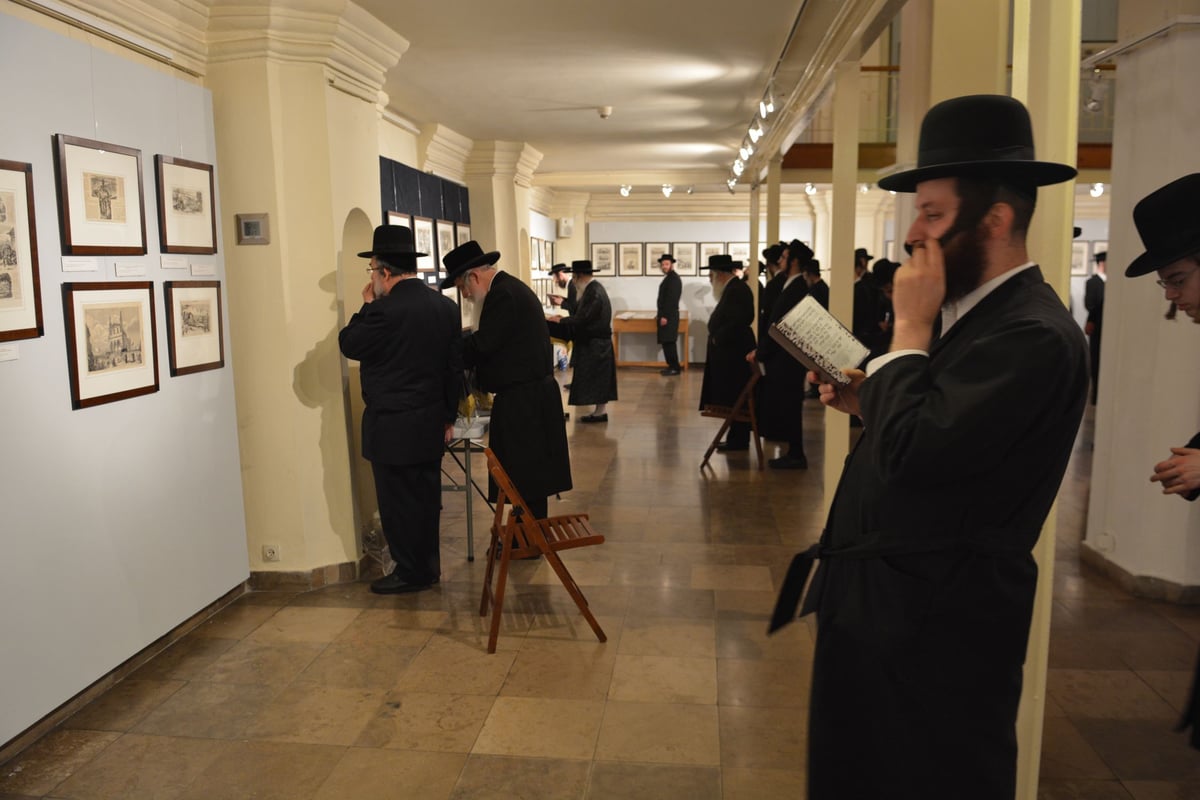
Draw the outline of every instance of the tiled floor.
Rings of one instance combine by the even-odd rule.
[[[754,800],[803,797],[811,630],[802,622],[768,640],[764,622],[790,555],[816,538],[822,521],[821,410],[807,401],[808,472],[758,472],[750,455],[714,456],[711,472],[697,467],[717,423],[695,412],[701,372],[668,379],[648,371],[620,373],[621,402],[611,405],[608,425],[569,425],[575,489],[551,510],[587,510],[607,543],[566,555],[610,641],[599,645],[544,562],[517,562],[497,654],[487,656],[485,621],[476,616],[488,516],[477,503],[477,562],[467,563],[462,496],[448,495],[443,521],[443,582],[432,592],[395,598],[372,596],[362,582],[300,595],[252,594],[240,599],[0,770],[0,800],[16,798],[621,798]],[[1085,427],[1061,503],[1050,681],[1040,795],[1045,798],[1200,798],[1200,756],[1170,729],[1183,699],[1200,632],[1200,611],[1132,599],[1078,562],[1078,544],[1086,505],[1090,431]]]

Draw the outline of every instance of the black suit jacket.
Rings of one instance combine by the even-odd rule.
[[[452,301],[415,279],[399,281],[387,295],[365,304],[339,333],[339,346],[344,356],[360,362],[362,393],[366,407],[362,419],[363,456],[372,461],[397,466],[440,460],[444,447],[444,425],[454,422],[462,387],[462,348],[459,310]]]
[[[824,309],[828,310],[829,304],[829,286],[821,278],[809,288],[809,292]]]
[[[680,315],[679,308],[682,291],[682,282],[680,276],[673,269],[664,275],[658,289],[657,302],[657,315],[659,319],[666,318],[668,324],[657,327],[657,342],[673,342],[677,339]]]
[[[758,422],[761,434],[768,439],[798,443],[802,436],[802,406],[805,390],[806,368],[785,350],[766,330],[785,315],[808,294],[808,287],[801,276],[797,276],[776,298],[767,320],[760,333],[756,358],[766,369],[765,377],[760,383]]]
[[[1102,325],[1105,290],[1105,281],[1098,275],[1093,274],[1085,283],[1084,305],[1088,313],[1087,322],[1095,324],[1095,333],[1099,334],[1099,330]]]
[[[775,301],[779,296],[787,279],[787,273],[781,271],[768,281],[759,294],[759,317],[758,336],[760,343],[766,335],[767,325],[771,322],[770,317]],[[802,275],[800,281],[804,283]]]
[[[744,358],[756,348],[753,329],[755,314],[752,290],[745,282],[731,278],[726,284],[721,297],[709,318],[708,331],[707,354],[701,391],[700,408],[710,405],[732,406],[749,378],[751,368]]]

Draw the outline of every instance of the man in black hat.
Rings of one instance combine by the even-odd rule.
[[[548,297],[551,305],[562,309],[569,314],[574,314],[577,307],[577,299],[575,286],[571,278],[571,269],[565,264],[554,264],[550,271],[553,283],[560,290],[566,290],[565,294],[550,293]]]
[[[489,444],[537,519],[547,517],[549,495],[572,489],[572,481],[560,390],[553,376],[553,352],[541,302],[527,285],[495,267],[501,253],[484,251],[473,239],[449,252],[442,260],[447,273],[440,288],[457,287],[465,300],[479,307],[478,326],[464,341],[464,364],[474,369],[479,388],[495,394],[490,425]],[[492,500],[498,495],[494,481],[489,480],[489,493]]]
[[[1100,353],[1106,274],[1106,250],[1094,254],[1095,272],[1085,283],[1084,303],[1087,311],[1087,318],[1084,331],[1088,334],[1092,381],[1091,404],[1096,404],[1098,393],[1098,379],[1100,363]]]
[[[772,245],[762,251],[765,262],[765,268],[768,278],[766,284],[759,293],[759,310],[758,337],[760,341],[767,335],[768,319],[775,301],[782,291],[783,285],[787,280],[787,266],[784,258],[787,246],[781,242]]]
[[[853,289],[852,331],[857,338],[869,346],[878,329],[879,315],[878,292],[869,268],[872,257],[865,248],[856,248],[854,256],[854,267],[855,281]]]
[[[1025,238],[1039,186],[1071,180],[1074,168],[1035,160],[1029,113],[1017,100],[999,95],[953,98],[932,107],[922,122],[917,167],[879,180],[881,189],[916,193],[917,216],[905,239],[914,254],[894,275],[892,351],[852,374],[850,387],[821,386],[822,403],[863,417],[865,431],[846,462],[820,543],[795,559],[785,580],[772,626],[791,621],[813,558],[821,559],[801,613],[818,613],[811,694],[808,768],[810,800],[851,797],[1013,799],[1018,753],[1015,726],[1037,577],[1033,549],[1061,482],[1087,398],[1086,342],[1058,296],[1027,256]]]
[[[749,285],[733,276],[734,262],[728,254],[710,256],[706,265],[699,268],[709,270],[710,284],[717,303],[708,321],[707,353],[702,383],[699,409],[703,410],[707,405],[732,407],[752,374],[745,355],[755,348],[754,328],[755,316],[753,295]],[[719,452],[745,451],[749,449],[750,427],[747,422],[735,422],[729,427],[725,441],[716,445]]]
[[[765,374],[759,385],[758,421],[760,432],[767,439],[786,442],[788,447],[784,455],[768,460],[772,469],[807,469],[807,462],[803,442],[803,406],[806,373],[804,366],[784,350],[777,340],[761,331],[757,349],[746,357],[752,363],[757,362],[765,366]],[[814,252],[798,240],[792,240],[783,257],[786,264],[784,285],[769,314],[768,325],[776,323],[808,294],[808,287],[802,276],[802,267],[812,259]]]
[[[617,389],[615,359],[612,342],[612,310],[610,300],[602,284],[593,279],[594,269],[591,260],[577,260],[572,262],[573,285],[577,288],[579,300],[577,311],[567,318],[554,317],[548,318],[548,325],[552,336],[571,341],[574,370],[568,401],[571,406],[595,405],[593,412],[580,417],[581,423],[599,423],[608,421],[606,407],[608,402],[617,400]]]
[[[662,348],[667,367],[659,372],[664,376],[677,376],[681,374],[681,367],[677,345],[677,341],[680,317],[679,306],[682,294],[682,281],[675,269],[675,259],[671,253],[665,253],[658,258],[659,266],[664,276],[658,288],[657,303],[657,340]]]
[[[823,308],[828,310],[829,302],[829,286],[822,278],[819,260],[812,258],[802,266],[802,275],[808,287],[808,291]]]
[[[370,282],[362,289],[363,306],[339,333],[339,347],[346,358],[359,361],[364,409],[362,424],[363,457],[371,462],[383,532],[396,567],[391,573],[371,583],[372,592],[386,594],[420,591],[440,581],[439,521],[441,504],[440,467],[443,451],[450,437],[462,388],[462,345],[459,312],[452,301],[425,285],[417,276],[416,259],[426,254],[415,252],[410,228],[384,225],[375,229],[372,249],[358,254],[369,259]]]

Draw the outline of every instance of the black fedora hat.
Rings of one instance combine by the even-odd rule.
[[[657,261],[660,265],[664,261],[670,261],[674,264],[676,261],[675,257],[670,252],[666,252],[659,256]]]
[[[410,228],[402,226],[388,225],[379,225],[374,230],[373,241],[371,250],[358,253],[359,257],[369,258],[375,256],[390,257],[405,256],[413,259],[429,255],[415,251],[413,234]]]
[[[717,254],[708,256],[708,264],[699,266],[701,270],[709,270],[732,273],[735,267],[732,257],[727,254]]]
[[[551,276],[560,272],[570,272],[570,268],[564,263],[560,263],[552,266],[550,270]]]
[[[1177,179],[1156,190],[1138,202],[1133,211],[1134,222],[1146,251],[1135,259],[1124,272],[1127,277],[1141,276],[1167,266],[1183,258],[1200,253],[1200,173],[1193,173]]]
[[[592,261],[588,260],[573,260],[570,271],[574,274],[590,275],[595,273]]]
[[[1077,171],[1069,165],[1036,160],[1030,118],[1026,107],[1014,98],[1000,95],[971,95],[946,100],[931,107],[923,119],[919,140],[917,168],[888,175],[877,182],[881,189],[900,192],[914,192],[918,183],[939,178],[960,176],[989,177],[1023,187],[1035,187],[1063,182],[1075,178]]]
[[[803,263],[811,260],[815,253],[803,242],[797,239],[793,239],[787,246],[787,251],[789,259],[797,259]]]
[[[875,258],[868,252],[866,248],[857,248],[855,251],[854,256],[856,260],[861,258],[869,261]]]
[[[468,270],[482,266],[489,266],[494,264],[500,259],[500,252],[494,251],[485,253],[476,241],[470,240],[452,250],[443,257],[442,261],[447,273],[440,285],[442,289],[450,288],[458,277]]]

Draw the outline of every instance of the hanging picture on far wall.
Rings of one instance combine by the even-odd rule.
[[[455,228],[456,246],[460,246],[471,239],[471,229],[469,223],[456,223]]]
[[[645,244],[646,256],[646,268],[647,274],[655,274],[659,271],[660,257],[665,254],[671,252],[669,243],[663,242],[649,242]]]
[[[697,243],[681,243],[677,242],[673,244],[673,254],[676,259],[676,270],[680,276],[698,276]]]
[[[213,166],[203,163],[161,155],[155,155],[158,217],[161,249],[163,253],[212,254],[217,253],[214,196]]]
[[[749,265],[750,259],[750,249],[749,242],[729,242],[727,252],[734,262],[740,262],[744,265]]]
[[[592,243],[591,248],[591,259],[596,277],[612,277],[616,275],[616,243]]]
[[[701,265],[706,265],[711,257],[717,255],[721,255],[725,253],[725,246],[724,242],[699,242],[698,263]]]
[[[159,390],[155,318],[152,294],[152,282],[129,282],[64,283],[62,287],[72,407],[79,409],[155,392]]]
[[[141,255],[147,253],[140,150],[56,133],[54,138],[63,250],[64,255]]]
[[[1077,241],[1072,243],[1071,269],[1070,274],[1073,276],[1086,276],[1088,273],[1088,246],[1087,242],[1081,242]]]
[[[642,243],[620,243],[619,248],[619,276],[639,276],[643,275],[642,254]]]
[[[44,332],[40,295],[40,284],[33,197],[32,165],[28,163],[0,160],[0,342],[41,337]]]
[[[542,245],[542,269],[549,270],[554,263],[554,242],[551,240],[543,240]]]
[[[164,285],[164,296],[167,320],[169,367],[171,377],[224,367],[220,286],[219,281],[166,281]]]
[[[417,259],[417,269],[419,273],[436,272],[436,244],[434,236],[434,224],[432,219],[413,215],[412,220],[415,247],[417,252],[427,254]]]
[[[454,223],[446,220],[436,220],[436,230],[437,250],[435,267],[441,269],[442,260],[449,252],[455,248],[455,242]]]

